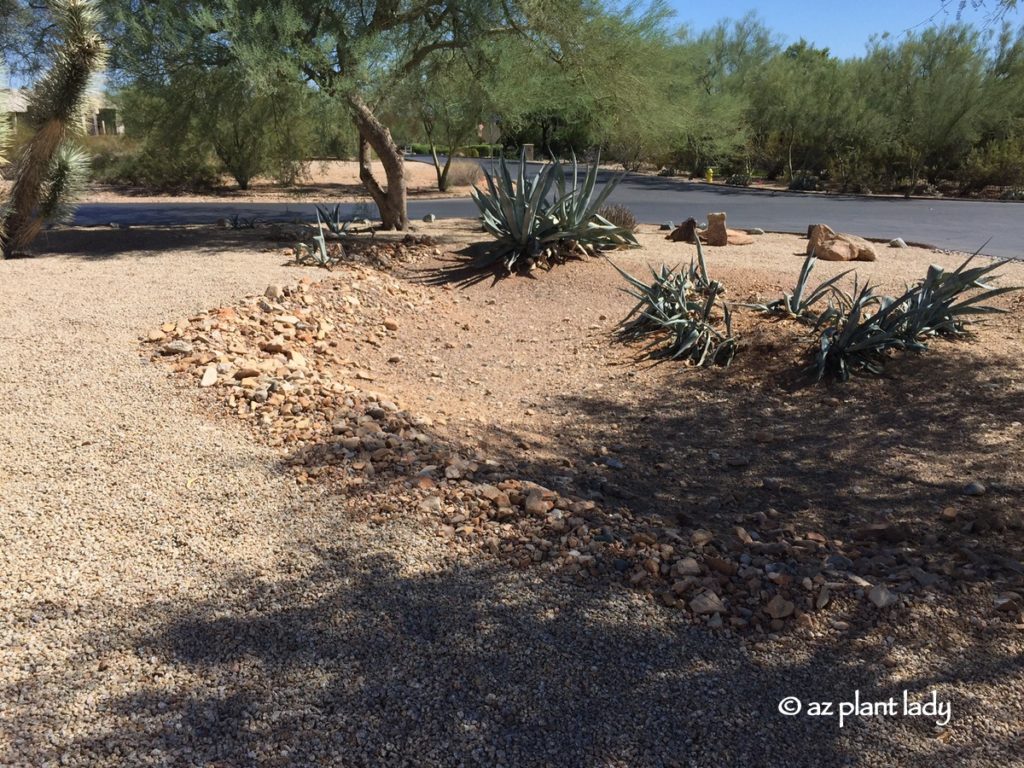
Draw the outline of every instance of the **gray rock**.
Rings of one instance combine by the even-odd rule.
[[[662,223],[659,228],[662,231],[671,231],[675,229],[675,224],[671,221],[667,221],[669,222]]]
[[[274,301],[281,301],[284,297],[284,290],[283,286],[276,284],[272,284],[267,287],[264,294],[265,297]]]
[[[895,238],[889,242],[889,246],[893,248],[900,248],[900,249],[908,247],[907,243],[901,238]]]
[[[883,609],[891,606],[898,602],[898,596],[883,585],[876,585],[869,591],[868,596],[869,600],[879,609]]]
[[[699,615],[726,612],[726,608],[720,597],[712,591],[705,591],[696,596],[689,604],[692,611]]]
[[[979,496],[984,495],[987,491],[986,486],[980,482],[976,481],[972,481],[963,488],[962,493],[967,496]]]
[[[426,223],[432,223],[436,221],[436,214],[430,213],[423,217],[423,221]]]
[[[756,227],[752,228],[746,230],[747,234],[754,235],[762,235],[766,234],[765,230]]]

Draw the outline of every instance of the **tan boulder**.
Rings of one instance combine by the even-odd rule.
[[[726,214],[722,212],[708,213],[708,225],[702,236],[703,242],[710,246],[745,245],[753,243],[753,238],[744,232],[728,229],[726,225]]]
[[[808,234],[807,254],[814,253],[817,258],[826,261],[877,261],[877,253],[872,244],[863,238],[857,236],[841,233],[837,233],[825,224],[809,225]]]

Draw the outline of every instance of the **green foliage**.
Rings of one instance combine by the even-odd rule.
[[[990,287],[981,280],[1009,262],[995,262],[981,267],[968,267],[976,256],[971,256],[951,273],[937,266],[930,267],[926,277],[897,298],[876,295],[870,284],[858,289],[857,285],[850,296],[838,292],[834,295],[846,298],[836,306],[831,306],[818,318],[814,332],[818,337],[810,354],[812,361],[808,370],[819,381],[828,376],[844,381],[855,371],[881,373],[890,352],[894,350],[924,351],[931,336],[962,336],[970,318],[1007,311],[984,303],[995,297],[1022,289],[1018,287]]]
[[[184,150],[173,152],[162,151],[155,143],[147,142],[141,146],[130,139],[110,137],[112,140],[98,145],[92,142],[86,145],[92,153],[92,165],[91,176],[94,182],[116,186],[139,187],[159,192],[172,193],[194,192],[209,190],[219,185],[219,169],[207,150],[202,147],[191,146]]]
[[[647,355],[687,361],[696,366],[729,365],[737,352],[738,342],[732,331],[731,310],[719,297],[725,290],[718,282],[708,280],[703,263],[703,255],[698,241],[698,268],[691,263],[689,270],[671,269],[664,265],[657,272],[652,268],[652,283],[646,283],[615,267],[630,286],[624,291],[637,299],[637,303],[618,326],[618,337],[625,341],[650,340],[642,352]]]
[[[503,157],[495,176],[484,170],[487,192],[474,187],[472,196],[481,213],[483,225],[498,241],[491,253],[491,261],[501,263],[505,273],[563,262],[568,258],[594,253],[599,249],[639,246],[632,232],[616,226],[599,215],[598,211],[620,180],[609,181],[599,193],[595,191],[599,166],[598,161],[588,167],[584,180],[580,181],[578,164],[573,156],[572,171],[568,178],[561,163],[546,164],[530,179],[527,174],[525,151],[521,156],[515,178]]]

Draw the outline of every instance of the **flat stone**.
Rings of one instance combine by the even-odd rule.
[[[726,613],[726,608],[720,597],[712,591],[706,591],[699,594],[691,600],[689,605],[692,611],[699,615],[717,613]]]
[[[885,585],[876,585],[868,592],[868,598],[874,605],[880,609],[884,609],[893,605],[898,602],[898,595],[889,590]]]
[[[979,496],[984,495],[987,491],[986,486],[980,482],[976,481],[975,480],[963,487],[962,494],[968,496]]]
[[[768,603],[764,608],[765,612],[774,619],[782,619],[791,615],[795,609],[794,603],[786,599],[780,594],[776,594]]]
[[[217,382],[218,376],[217,366],[214,364],[210,364],[205,369],[199,385],[200,387],[205,388],[212,386]]]
[[[160,354],[166,356],[191,354],[193,351],[193,345],[183,340],[175,340],[164,345],[159,348]]]

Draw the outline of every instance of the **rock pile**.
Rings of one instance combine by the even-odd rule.
[[[264,295],[167,323],[142,338],[151,359],[170,368],[234,415],[249,422],[269,444],[281,450],[298,483],[329,482],[369,516],[395,514],[421,516],[425,531],[435,531],[459,551],[482,551],[522,567],[545,567],[565,578],[618,580],[710,626],[771,633],[791,625],[826,628],[829,613],[856,607],[875,613],[900,609],[919,588],[942,588],[960,564],[926,562],[897,546],[909,533],[887,524],[851,534],[849,543],[777,524],[771,510],[740,522],[729,532],[687,527],[675,520],[635,515],[627,508],[605,508],[583,494],[555,491],[520,475],[517,468],[446,439],[431,418],[409,412],[393,399],[365,388],[374,377],[347,355],[352,339],[378,340],[401,331],[400,306],[415,314],[432,299],[425,292],[367,267],[349,266],[324,282],[268,287]]]

